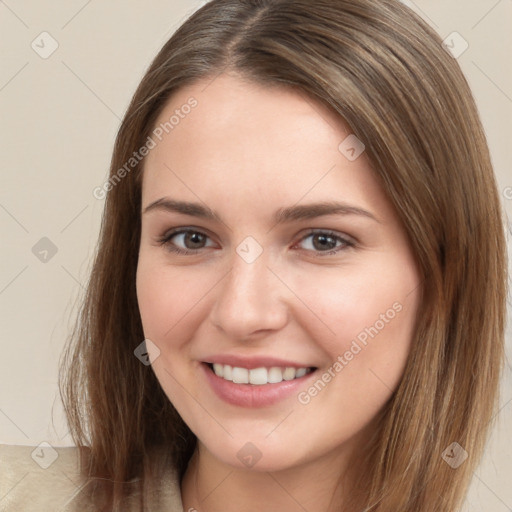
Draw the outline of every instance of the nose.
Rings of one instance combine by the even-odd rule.
[[[249,264],[236,254],[233,258],[233,264],[230,271],[217,287],[217,291],[210,314],[210,318],[213,324],[227,336],[239,340],[249,340],[281,329],[287,324],[289,312],[286,301],[286,292],[283,286],[272,271],[267,266],[267,262],[263,255],[253,262]]]

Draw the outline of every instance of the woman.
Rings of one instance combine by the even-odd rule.
[[[470,91],[458,65],[426,23],[395,0],[322,1],[214,0],[195,13],[168,41],[147,71],[126,113],[116,141],[109,180],[94,193],[107,198],[98,250],[82,313],[63,362],[62,392],[73,439],[80,448],[81,488],[66,506],[82,510],[246,510],[455,511],[460,506],[474,468],[480,459],[495,405],[502,361],[505,300],[505,248],[499,202],[486,143]]]

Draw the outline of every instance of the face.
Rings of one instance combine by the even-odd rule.
[[[362,148],[340,119],[323,106],[290,89],[264,87],[242,81],[235,76],[223,75],[182,89],[173,96],[155,124],[154,146],[145,160],[142,195],[142,226],[137,282],[139,308],[155,374],[168,397],[199,440],[199,447],[218,461],[235,467],[271,471],[293,467],[331,454],[341,454],[365,432],[398,385],[410,350],[419,297],[419,276],[404,229],[376,177]]]

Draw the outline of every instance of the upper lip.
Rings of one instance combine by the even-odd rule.
[[[245,356],[224,354],[226,355],[214,355],[203,361],[206,363],[214,363],[249,369],[252,369],[264,367],[268,368],[275,367],[312,368],[311,364],[305,364],[269,356]]]

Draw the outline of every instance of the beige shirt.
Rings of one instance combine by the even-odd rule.
[[[45,444],[38,447],[0,444],[0,512],[90,512],[99,510],[97,506],[84,501],[84,491],[92,479],[79,475],[77,449],[73,447],[51,447]],[[168,476],[158,485],[153,486],[150,493],[149,508],[150,512],[183,512],[179,482],[175,470],[169,470]],[[138,501],[129,499],[122,507],[123,511],[134,512],[141,510]]]

